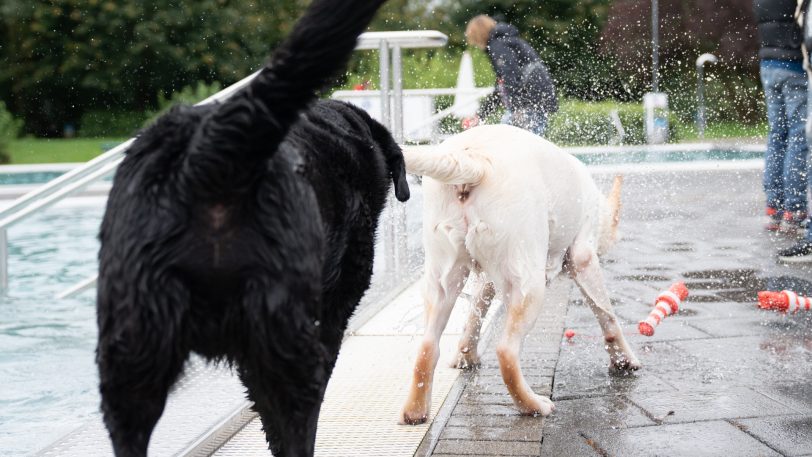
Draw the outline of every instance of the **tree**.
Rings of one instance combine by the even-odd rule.
[[[716,90],[708,90],[709,102],[720,107],[713,115],[737,119],[755,119],[761,116],[761,98],[758,93],[758,44],[756,27],[752,12],[752,0],[659,0],[660,28],[660,58],[663,90],[671,94],[672,105],[688,118],[694,111],[695,62],[700,53],[711,52],[721,59],[712,70],[717,77],[712,83]],[[611,6],[606,24],[601,35],[602,50],[614,56],[626,90],[636,97],[650,89],[651,73],[651,0],[616,0]]]
[[[260,66],[271,50],[287,33],[305,6],[303,0],[258,0],[251,2],[223,0],[206,0],[175,2],[167,0],[6,0],[0,12],[0,32],[4,33],[0,55],[0,90],[11,96],[12,110],[25,118],[28,131],[41,134],[58,134],[64,122],[77,122],[83,111],[90,109],[144,110],[155,106],[159,92],[168,93],[198,81],[230,83],[248,74]]]

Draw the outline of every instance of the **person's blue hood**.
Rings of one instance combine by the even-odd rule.
[[[497,23],[490,36],[489,41],[493,39],[505,37],[518,37],[519,33],[518,29],[514,26],[510,24],[504,23]]]

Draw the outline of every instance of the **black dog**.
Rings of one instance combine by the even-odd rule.
[[[97,354],[104,419],[117,456],[145,456],[150,435],[163,410],[167,396],[191,351],[235,365],[261,418],[271,450],[278,456],[313,455],[318,413],[348,320],[368,286],[372,271],[374,236],[391,180],[399,201],[410,197],[401,151],[388,132],[361,110],[338,102],[319,102],[309,107],[316,95],[346,63],[360,34],[384,0],[316,0],[266,67],[248,87],[223,104],[173,110],[137,138],[117,172],[102,225],[98,295],[99,336]]]

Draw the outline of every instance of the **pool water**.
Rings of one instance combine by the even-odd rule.
[[[699,151],[680,151],[644,150],[628,151],[620,153],[614,152],[603,152],[584,154],[573,154],[587,165],[596,165],[648,163],[671,163],[675,162],[712,161],[748,160],[764,158],[764,150],[716,150],[712,149]]]
[[[55,295],[95,273],[98,248],[97,234],[103,211],[103,198],[86,199],[82,198],[63,203],[12,227],[9,232],[9,295],[0,299],[0,419],[0,456],[26,455],[42,448],[83,423],[98,410],[94,356],[96,333],[95,310],[95,295],[92,290],[75,298],[56,300]]]
[[[64,172],[58,171],[43,171],[41,172],[24,172],[4,173],[0,173],[0,185],[16,185],[39,184],[47,182],[61,175]]]

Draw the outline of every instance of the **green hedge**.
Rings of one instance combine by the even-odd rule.
[[[641,104],[608,102],[590,103],[577,101],[565,100],[560,103],[560,110],[551,118],[546,135],[549,140],[561,145],[575,146],[588,145],[605,145],[619,142],[618,134],[612,122],[611,111],[616,110],[626,135],[621,140],[621,144],[645,144],[644,112]],[[675,137],[676,131],[672,125],[670,141],[679,141]]]
[[[9,150],[9,144],[18,137],[23,124],[22,120],[15,119],[12,114],[8,111],[4,102],[0,101],[0,163],[9,163],[10,159]]]
[[[143,112],[118,111],[114,110],[95,110],[84,113],[81,118],[79,128],[79,136],[87,138],[102,137],[131,137],[140,129],[149,116]]]
[[[131,137],[140,129],[148,124],[177,104],[194,104],[221,90],[221,84],[217,82],[210,84],[203,82],[199,82],[194,85],[185,87],[178,91],[173,93],[168,97],[161,92],[158,96],[158,109],[153,111],[139,112],[108,110],[98,110],[86,112],[81,118],[79,129],[80,136],[85,138],[102,137]]]
[[[193,105],[217,93],[222,89],[222,85],[218,82],[214,82],[210,84],[199,80],[196,84],[184,87],[179,91],[174,92],[168,97],[163,93],[158,93],[158,109],[147,113],[146,118],[145,125],[150,124],[174,106],[180,104]]]

